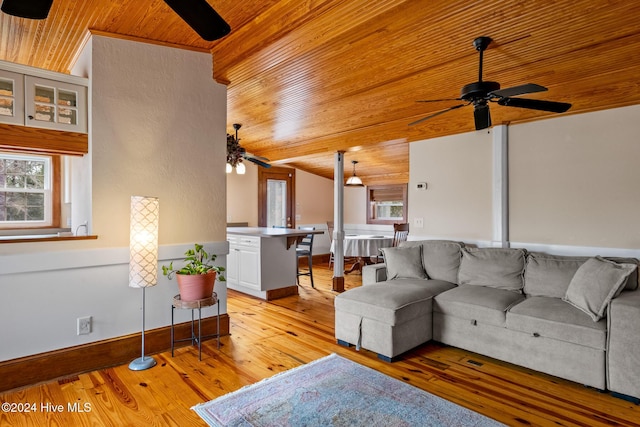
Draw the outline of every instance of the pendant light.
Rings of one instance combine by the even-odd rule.
[[[355,169],[358,162],[358,161],[353,160],[352,162],[353,166],[353,175],[347,179],[345,186],[353,186],[362,187],[364,186],[361,179],[356,175],[356,171]]]

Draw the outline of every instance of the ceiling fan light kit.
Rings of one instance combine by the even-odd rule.
[[[53,0],[3,0],[0,9],[5,13],[14,16],[31,19],[46,19],[49,13]]]
[[[476,130],[486,129],[492,125],[489,107],[489,102],[494,102],[502,106],[514,107],[559,113],[566,112],[572,105],[568,103],[526,98],[513,98],[519,95],[547,91],[547,88],[536,84],[529,83],[500,90],[499,82],[489,81],[483,81],[482,77],[483,71],[483,60],[484,52],[493,40],[489,37],[483,36],[475,39],[472,44],[479,53],[479,64],[478,81],[464,85],[461,90],[460,98],[447,99],[423,100],[417,102],[434,102],[458,100],[467,102],[453,106],[422,118],[409,124],[411,126],[416,125],[434,117],[453,110],[470,105],[474,106],[474,121]]]
[[[245,174],[246,170],[246,166],[242,163],[244,158],[245,159],[264,168],[270,168],[269,159],[251,154],[246,152],[246,150],[239,145],[238,130],[243,126],[236,122],[233,126],[235,133],[235,138],[234,135],[227,134],[227,154],[226,173],[231,173],[235,169],[237,174]]]

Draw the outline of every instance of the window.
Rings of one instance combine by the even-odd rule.
[[[407,223],[407,184],[399,184],[397,185],[387,185],[371,186],[367,187],[367,223],[372,224],[382,224]]]
[[[14,154],[0,152],[0,229],[9,229],[58,227],[60,214],[59,185],[59,156],[49,156],[26,154]]]

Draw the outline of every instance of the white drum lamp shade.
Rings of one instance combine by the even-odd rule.
[[[154,286],[157,284],[158,265],[158,237],[159,215],[159,203],[158,198],[137,196],[131,196],[131,203],[130,234],[130,252],[129,287],[140,288]]]

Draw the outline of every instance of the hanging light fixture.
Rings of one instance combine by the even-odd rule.
[[[235,138],[233,135],[227,134],[227,154],[226,173],[231,173],[235,169],[237,174],[245,174],[246,170],[246,166],[242,163],[245,151],[239,144],[238,131],[242,125],[237,123],[233,125],[235,132]]]
[[[358,161],[353,160],[352,162],[353,166],[353,175],[347,179],[345,186],[356,186],[360,187],[364,186],[362,180],[356,175],[356,171],[355,169],[358,162]]]

